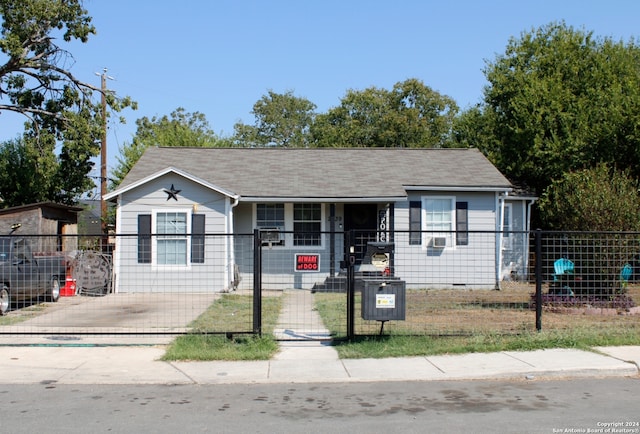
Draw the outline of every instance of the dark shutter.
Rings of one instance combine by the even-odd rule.
[[[138,263],[151,263],[151,215],[145,214],[139,214],[138,217]]]
[[[409,206],[409,227],[410,231],[409,236],[409,245],[421,245],[422,235],[421,233],[422,229],[421,217],[422,213],[422,205],[420,201],[410,201]]]
[[[468,245],[469,241],[468,230],[468,202],[456,202],[456,245]]]
[[[192,223],[191,258],[191,263],[204,263],[205,239],[204,235],[205,233],[205,214],[192,214]]]

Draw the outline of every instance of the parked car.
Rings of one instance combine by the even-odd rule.
[[[64,281],[66,273],[66,262],[64,256],[50,256],[34,257],[27,239],[22,238],[8,237],[0,237],[0,315],[4,315],[10,310],[12,303],[32,300],[45,297],[48,301],[57,302],[60,296],[60,280]]]

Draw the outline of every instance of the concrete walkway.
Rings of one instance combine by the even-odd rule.
[[[287,341],[292,340],[296,341],[307,340],[330,340],[331,336],[329,331],[324,325],[319,315],[314,306],[314,294],[306,290],[288,290],[283,293],[283,306],[275,329],[274,334],[277,339]]]
[[[331,336],[329,331],[324,325],[320,316],[314,307],[314,295],[304,290],[291,290],[284,293],[283,307],[274,331],[275,338],[279,340],[280,352],[274,356],[274,360],[285,361],[292,361],[284,364],[293,370],[305,369],[299,362],[306,360],[327,360],[334,361],[338,360],[338,353],[331,345]]]

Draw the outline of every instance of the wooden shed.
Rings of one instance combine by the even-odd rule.
[[[44,202],[0,209],[0,235],[37,235],[32,245],[33,252],[45,252],[68,251],[77,250],[77,237],[64,235],[78,235],[78,214],[83,208],[48,202]]]

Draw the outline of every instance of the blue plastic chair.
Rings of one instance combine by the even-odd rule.
[[[566,275],[574,275],[574,264],[571,260],[564,258],[560,258],[554,262],[554,270],[555,274],[553,279],[557,281],[558,277]]]
[[[633,274],[633,270],[632,266],[628,263],[621,268],[620,275],[621,286],[623,290],[627,287],[629,279],[630,279],[632,274]]]
[[[554,262],[554,282],[560,289],[559,293],[561,294],[573,296],[574,294],[573,290],[566,283],[565,276],[574,275],[574,263],[570,260],[566,258],[560,258]]]

